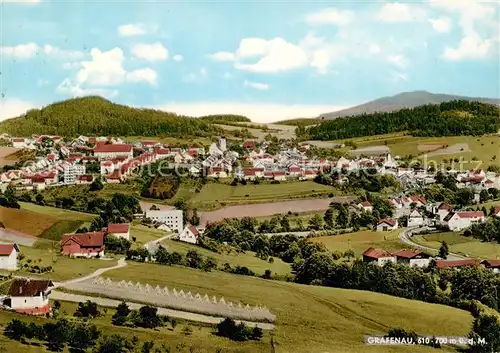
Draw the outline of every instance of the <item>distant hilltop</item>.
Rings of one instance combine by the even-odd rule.
[[[342,117],[360,115],[366,113],[387,112],[391,112],[407,108],[412,108],[423,105],[430,104],[437,104],[454,100],[478,101],[478,102],[490,104],[500,105],[500,99],[488,98],[472,97],[444,94],[436,94],[425,91],[413,91],[411,92],[405,92],[392,96],[380,98],[360,105],[339,111],[321,114],[317,119],[328,120],[332,120]]]

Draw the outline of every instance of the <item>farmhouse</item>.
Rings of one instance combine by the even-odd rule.
[[[17,269],[18,256],[20,252],[19,247],[15,244],[0,244],[0,269],[15,270]]]
[[[479,261],[474,259],[467,259],[465,260],[437,260],[436,263],[436,267],[439,268],[457,268],[467,266],[477,266],[479,263]]]
[[[443,221],[446,216],[452,211],[452,207],[448,204],[444,203],[441,203],[438,207],[436,212],[439,218],[439,221]]]
[[[371,212],[373,211],[373,207],[371,203],[368,201],[365,201],[358,203],[357,207],[362,210],[366,212]]]
[[[398,264],[402,264],[412,266],[425,267],[429,265],[430,260],[430,256],[420,251],[416,250],[402,250],[392,254],[396,257]]]
[[[380,220],[379,220],[376,227],[376,231],[389,231],[394,230],[398,228],[398,221],[394,219],[382,219]]]
[[[160,222],[165,224],[171,229],[178,232],[180,234],[183,229],[183,210],[172,210],[168,211],[160,210],[147,210],[145,216],[153,221]]]
[[[396,257],[390,253],[383,250],[377,249],[370,247],[363,253],[363,261],[366,262],[375,262],[379,265],[382,265],[387,262],[396,263],[397,261]]]
[[[7,305],[12,309],[18,312],[34,315],[44,315],[50,313],[51,309],[49,303],[49,295],[53,286],[52,280],[21,278],[14,278],[9,290],[7,300]]]
[[[419,210],[415,209],[410,213],[410,214],[408,218],[408,226],[410,227],[415,226],[419,226],[424,224],[424,219],[422,215]]]
[[[61,241],[61,252],[65,255],[76,257],[87,257],[87,258],[100,256],[99,257],[104,256],[104,232],[90,232],[86,233],[68,234],[64,236]]]
[[[198,239],[199,233],[198,229],[193,225],[190,224],[189,223],[179,235],[179,240],[185,242],[189,243],[196,244]]]
[[[458,211],[460,212],[451,213],[446,216],[443,221],[447,224],[448,228],[452,231],[459,231],[467,228],[471,226],[472,224],[483,223],[485,222],[485,217],[484,212],[480,211]]]
[[[133,158],[133,146],[124,144],[108,144],[104,142],[98,142],[94,148],[93,152],[96,157],[103,159],[110,159],[122,156],[122,157]]]
[[[108,226],[105,230],[107,234],[110,234],[120,238],[124,238],[128,240],[129,240],[130,234],[130,225],[128,224],[108,224]]]
[[[496,259],[498,260],[485,260],[480,263],[486,268],[490,270],[494,273],[499,273],[500,275],[500,260]]]

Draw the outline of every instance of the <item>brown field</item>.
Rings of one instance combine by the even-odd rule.
[[[445,155],[461,153],[469,152],[471,151],[467,143],[458,143],[448,147],[434,151],[428,154],[428,156],[434,156]]]
[[[21,150],[16,148],[10,147],[0,147],[0,166],[8,165],[12,165],[16,163],[17,160],[16,160],[15,156],[13,156],[17,151]]]
[[[444,147],[442,144],[419,144],[417,147],[419,152],[428,152],[437,150]]]
[[[5,228],[12,229],[27,235],[34,236],[38,236],[50,228],[60,220],[54,217],[20,209],[16,209],[0,207],[0,222],[2,222]]]
[[[380,145],[378,146],[371,146],[367,147],[359,148],[350,152],[351,155],[377,155],[386,154],[391,152],[388,146]]]
[[[314,212],[327,210],[331,202],[348,202],[354,199],[354,197],[338,197],[319,199],[307,199],[268,203],[264,203],[230,206],[214,211],[200,213],[200,221],[201,225],[205,225],[210,222],[216,222],[226,218],[242,218],[246,216],[255,217],[262,217],[271,216],[275,214],[284,214],[290,212],[295,213]]]

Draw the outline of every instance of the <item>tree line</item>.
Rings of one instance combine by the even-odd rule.
[[[0,123],[0,130],[16,136],[28,136],[34,134],[52,134],[72,137],[80,135],[101,136],[113,135],[118,136],[171,136],[184,138],[188,136],[210,136],[223,131],[207,121],[152,109],[141,109],[115,104],[101,97],[84,97],[71,99],[49,105],[41,109],[33,109],[18,118],[10,119]]]
[[[382,112],[346,117],[324,122],[318,125],[310,127],[305,131],[309,138],[315,140],[334,140],[406,131],[415,136],[447,136],[470,135],[481,135],[489,133],[496,133],[500,127],[500,109],[496,106],[478,102],[472,102],[459,100],[432,105],[425,105],[393,112]]]

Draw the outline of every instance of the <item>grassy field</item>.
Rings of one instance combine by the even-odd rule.
[[[130,229],[130,240],[133,241],[132,237],[136,237],[136,241],[132,243],[136,246],[142,246],[146,243],[160,238],[168,234],[164,231],[159,230],[154,228],[150,228],[146,226],[142,225],[135,221],[134,221]]]
[[[101,316],[89,320],[89,324],[94,324],[101,330],[103,335],[119,334],[130,339],[135,336],[140,340],[138,352],[144,341],[153,341],[156,348],[168,347],[172,353],[183,352],[217,352],[219,348],[221,352],[240,352],[244,353],[261,352],[269,352],[269,337],[266,333],[260,342],[241,342],[237,343],[214,335],[212,327],[182,320],[177,320],[177,326],[173,330],[170,324],[155,330],[139,328],[118,327],[111,324],[111,318],[115,311],[113,308],[100,308]],[[23,345],[0,334],[0,351],[5,352],[49,352],[44,346]],[[5,311],[0,311],[0,329],[2,330],[12,319],[16,318],[28,322],[34,322],[42,324],[50,320],[45,318],[27,316]],[[61,315],[70,318],[77,308],[77,303],[61,302]],[[187,326],[191,326],[192,334],[186,335],[181,331]]]
[[[43,232],[48,230],[58,222],[57,218],[22,209],[17,209],[0,207],[0,221],[5,228],[9,228],[22,233],[33,236],[40,236]]]
[[[203,255],[212,257],[217,261],[219,266],[221,266],[227,262],[233,267],[237,265],[246,267],[258,274],[264,274],[265,270],[268,269],[274,274],[283,275],[291,273],[291,266],[278,258],[274,258],[274,262],[270,263],[257,257],[251,252],[247,252],[243,254],[239,254],[233,251],[229,254],[227,253],[219,254],[197,246],[174,240],[166,240],[161,243],[170,251],[176,251],[184,254],[188,252],[189,250],[194,249]]]
[[[450,252],[461,254],[471,257],[483,259],[496,259],[500,258],[500,243],[482,242],[480,240],[470,237],[466,237],[454,232],[445,232],[443,233],[413,236],[413,240],[417,243],[431,248],[439,249],[442,241],[446,241],[449,247]]]
[[[134,142],[142,140],[157,141],[163,144],[169,145],[175,147],[185,145],[189,146],[195,144],[205,146],[209,146],[211,143],[211,139],[204,137],[186,138],[164,137],[155,136],[151,137],[143,136],[129,136],[124,138],[124,140],[130,142]]]
[[[333,236],[316,237],[311,239],[313,241],[319,242],[323,244],[332,251],[344,252],[347,250],[352,249],[357,257],[360,257],[365,250],[370,247],[379,248],[388,251],[394,251],[406,248],[399,240],[399,233],[403,230],[398,228],[398,230],[387,232],[377,232],[370,230],[349,233]]]
[[[276,346],[276,352],[312,353],[317,352],[334,352],[357,353],[361,351],[380,352],[431,352],[435,350],[424,347],[372,347],[368,350],[363,344],[363,335],[387,333],[390,328],[400,327],[424,335],[446,335],[465,336],[469,332],[473,317],[467,312],[449,307],[398,298],[376,293],[314,286],[308,286],[216,272],[207,273],[194,269],[139,263],[130,263],[126,268],[110,271],[106,275],[116,280],[139,281],[153,285],[160,285],[218,297],[223,296],[226,300],[237,301],[254,305],[259,304],[266,305],[277,317],[274,339]]]
[[[319,196],[325,196],[331,194],[337,195],[340,192],[332,187],[315,183],[312,181],[304,181],[300,182],[283,182],[279,184],[262,183],[257,185],[252,184],[232,186],[228,184],[216,183],[208,183],[204,185],[200,192],[193,195],[191,199],[194,206],[201,210],[205,210],[217,208],[217,205],[222,206],[227,205],[267,201],[268,202],[297,198],[303,198]]]

